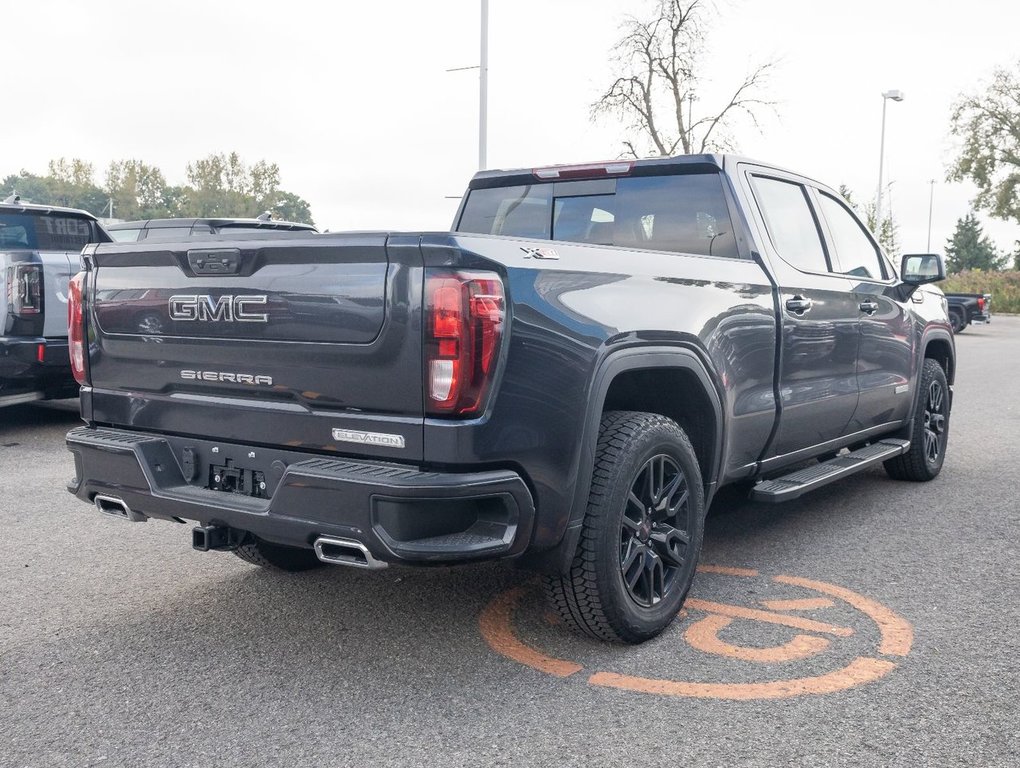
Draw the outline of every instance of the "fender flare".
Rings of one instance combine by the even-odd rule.
[[[695,350],[685,346],[657,345],[653,346],[633,346],[613,351],[601,360],[597,366],[589,390],[576,472],[574,489],[565,532],[559,544],[539,558],[536,567],[540,570],[552,573],[564,573],[569,569],[579,538],[592,478],[602,412],[612,382],[621,374],[632,371],[658,369],[680,369],[693,373],[712,406],[715,418],[715,432],[713,448],[713,466],[702,469],[702,479],[705,490],[706,510],[717,485],[723,458],[725,426],[725,416],[719,389],[702,358]]]
[[[947,373],[947,380],[950,385],[950,409],[952,404],[952,385],[955,378],[956,365],[955,354],[955,346],[951,331],[941,326],[927,327],[922,332],[919,349],[917,373],[914,379],[914,396],[909,417],[895,435],[909,440],[913,432],[914,421],[921,399],[921,394],[919,385],[928,346],[935,340],[947,342],[950,352],[950,369]]]

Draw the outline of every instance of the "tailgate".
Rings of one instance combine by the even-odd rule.
[[[90,365],[92,418],[95,422],[244,443],[413,460],[421,460],[423,413],[420,313],[422,270],[418,237],[374,234],[280,235],[271,239],[224,239],[216,243],[102,245],[94,255],[90,290]]]

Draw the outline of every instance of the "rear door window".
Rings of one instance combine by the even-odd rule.
[[[457,231],[619,246],[711,256],[738,257],[738,249],[720,175],[713,173],[644,177],[629,177],[612,180],[584,180],[472,190],[466,202]]]
[[[797,183],[766,177],[756,176],[752,180],[756,199],[775,249],[783,260],[802,271],[811,272],[829,272],[829,267],[818,226],[809,204],[805,188]]]

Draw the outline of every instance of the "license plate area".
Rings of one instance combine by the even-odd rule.
[[[257,498],[267,498],[269,494],[264,471],[235,466],[233,460],[227,459],[223,464],[211,464],[209,468],[209,482],[207,487],[212,490]]]

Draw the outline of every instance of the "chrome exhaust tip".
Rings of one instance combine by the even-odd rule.
[[[99,512],[131,522],[146,522],[148,518],[145,514],[132,511],[126,503],[120,498],[99,494],[94,497],[94,503]]]
[[[320,536],[315,541],[313,545],[315,553],[319,560],[325,563],[359,568],[374,569],[379,569],[387,567],[388,563],[375,559],[366,546],[359,541],[326,536]]]

